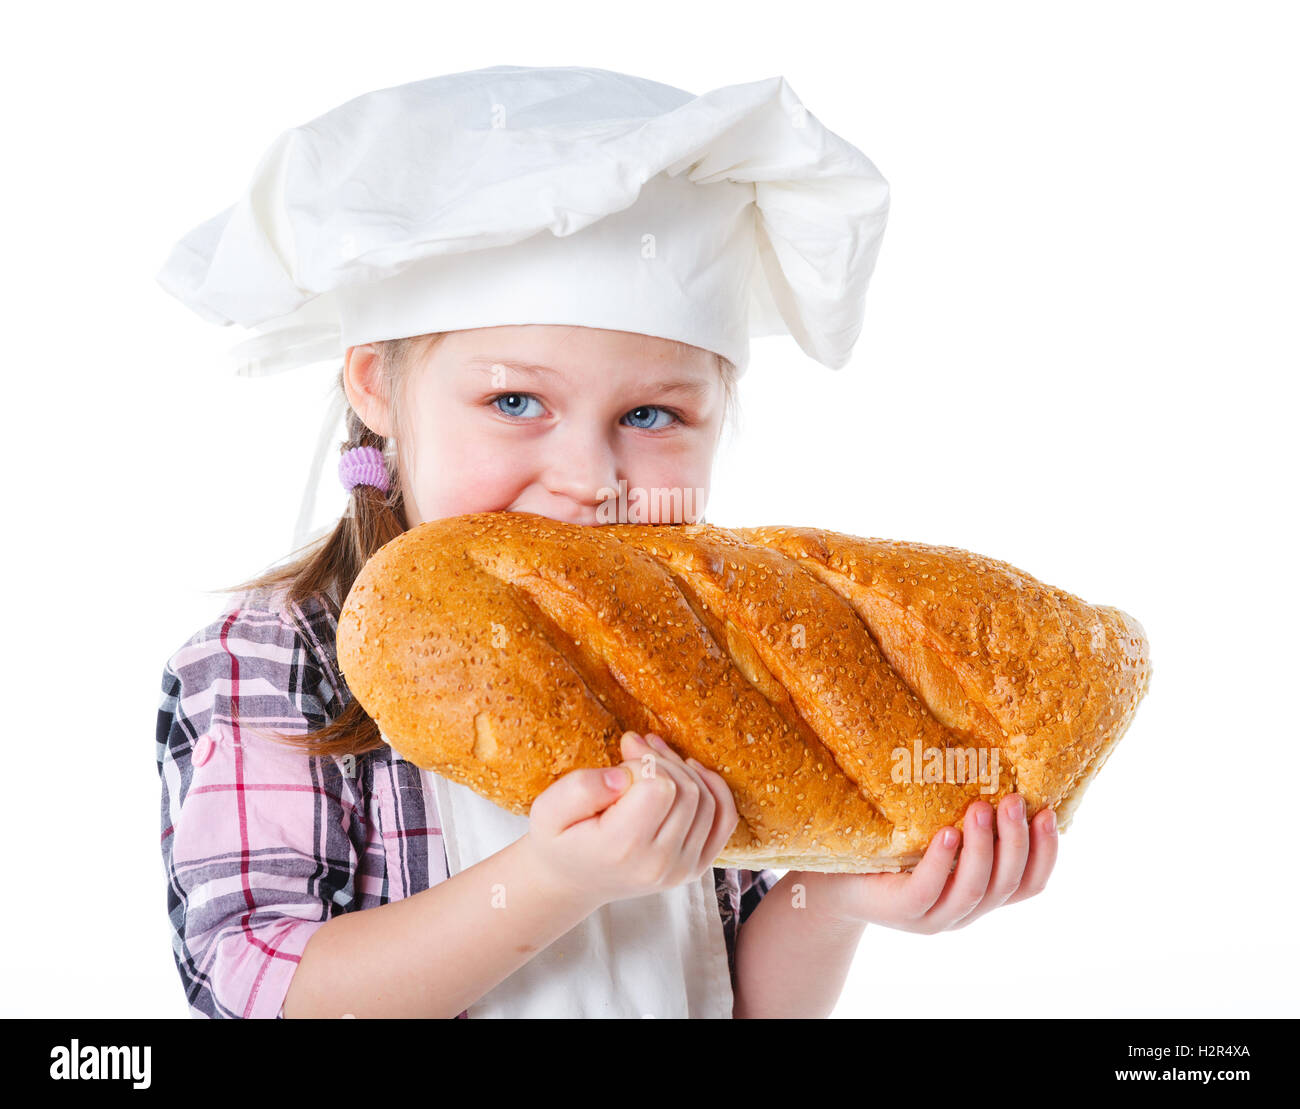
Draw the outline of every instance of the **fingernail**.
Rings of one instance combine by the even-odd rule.
[[[605,782],[610,789],[621,791],[628,785],[629,780],[627,772],[620,768],[613,768],[605,771],[603,777]]]
[[[625,739],[629,737],[635,739],[640,739],[640,736],[636,733],[632,731],[626,731],[621,738]]]
[[[952,847],[956,845],[958,836],[956,830],[949,828],[944,830],[942,837],[943,846],[948,847]]]
[[[991,808],[979,808],[976,813],[976,820],[978,825],[982,828],[989,828],[991,824],[992,811]]]
[[[1018,796],[1012,800],[1008,806],[1008,813],[1012,820],[1020,820],[1024,818],[1024,807],[1023,800]]]
[[[652,733],[647,733],[646,739],[649,744],[656,749],[666,753],[668,750],[666,743],[658,736]]]
[[[1057,826],[1056,815],[1054,811],[1049,810],[1048,814],[1044,821],[1045,830],[1050,834],[1056,834]]]

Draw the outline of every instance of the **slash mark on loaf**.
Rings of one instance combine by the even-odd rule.
[[[929,640],[926,627],[912,614],[887,597],[814,558],[798,558],[797,565],[844,599],[895,674],[925,712],[946,732],[944,748],[969,744],[998,749],[1005,756],[1010,746],[997,741],[997,734],[1007,730],[989,707],[977,687],[963,677],[959,667],[952,665],[942,645]],[[1017,789],[1015,760],[1008,757],[999,769],[1010,774],[1012,793]]]
[[[780,664],[780,655],[773,651],[765,657],[762,647],[764,640],[757,630],[745,624],[743,616],[734,605],[727,611],[726,602],[731,595],[702,576],[683,570],[674,571],[665,567],[674,583],[692,608],[706,633],[723,656],[729,658],[737,670],[801,738],[813,755],[813,761],[835,766],[845,778],[856,786],[862,799],[892,834],[894,824],[882,810],[876,792],[849,773],[805,716],[787,685],[774,675],[768,664]],[[722,613],[717,616],[704,599],[706,593]]]
[[[610,722],[606,746],[610,765],[617,765],[623,758],[619,744],[620,737],[627,731],[658,733],[663,727],[657,716],[629,694],[611,669],[605,656],[593,646],[593,637],[585,634],[577,641],[559,617],[562,613],[573,627],[591,629],[599,626],[590,610],[570,594],[535,572],[516,576],[504,575],[494,566],[486,565],[471,552],[479,569],[507,586],[521,610],[539,631],[556,656],[565,662],[581,684],[584,694]]]

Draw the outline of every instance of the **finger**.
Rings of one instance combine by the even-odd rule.
[[[1003,904],[1011,904],[1036,895],[1044,888],[1056,863],[1059,847],[1059,833],[1056,826],[1054,810],[1044,809],[1035,816],[1030,828],[1030,842],[1026,864],[1018,888]]]
[[[634,778],[641,779],[656,777],[670,764],[670,759],[664,756],[649,743],[647,737],[631,731],[624,733],[621,739],[621,749],[627,764],[630,764]]]
[[[686,770],[685,762],[668,747],[661,738],[649,733],[644,735],[633,732],[626,732],[622,738],[622,748],[625,758],[629,761],[640,764],[639,776],[646,777],[659,773],[663,769],[677,767]]]
[[[1029,850],[1029,830],[1025,815],[1024,800],[1017,793],[1002,798],[997,811],[998,835],[994,850],[994,863],[992,877],[985,895],[973,910],[956,923],[955,927],[964,927],[989,911],[1003,904],[1015,893],[1021,882]]]
[[[683,852],[693,851],[699,844],[699,862],[711,862],[729,839],[739,820],[731,793],[725,782],[716,772],[710,771],[692,757],[684,758],[657,733],[647,733],[645,739],[650,746],[664,757],[672,759],[695,774],[697,782],[702,788],[697,819],[683,845]],[[724,806],[719,814],[719,801]]]
[[[667,760],[647,742],[646,737],[638,733],[628,731],[621,738],[621,748],[625,762],[636,781],[655,777],[661,772],[661,766],[667,764]]]
[[[993,865],[993,829],[994,809],[987,801],[976,801],[969,806],[965,814],[963,844],[957,867],[946,887],[925,916],[928,922],[938,928],[947,928],[974,910],[987,892]]]
[[[628,790],[629,797],[636,786],[644,784],[650,786],[636,791],[636,801],[622,806],[614,806],[602,816],[601,823],[616,834],[631,835],[644,845],[652,839],[672,806],[676,796],[675,783],[671,778],[661,778],[659,771],[659,757],[640,733],[626,730],[620,738],[620,746],[625,760],[622,765],[631,776],[633,785]]]
[[[530,809],[530,821],[539,831],[551,836],[557,835],[570,826],[605,810],[621,797],[632,784],[632,773],[624,767],[584,768],[565,774],[535,798]]]
[[[650,776],[642,776],[640,763],[622,764],[632,778],[632,783],[621,798],[600,814],[599,824],[602,837],[607,835],[618,839],[630,846],[636,845],[643,848],[650,843],[672,807],[676,797],[676,785],[670,776],[661,773]]]
[[[682,768],[691,778],[697,787],[696,806],[693,822],[682,842],[681,850],[691,874],[696,872],[705,845],[711,835],[715,820],[717,801],[712,791],[703,779],[702,767],[690,760],[682,763]]]
[[[960,833],[956,828],[948,827],[939,830],[931,840],[921,860],[908,874],[899,896],[899,904],[902,912],[913,919],[920,918],[932,907],[941,894],[948,880],[961,838]]]
[[[676,790],[673,803],[653,838],[654,844],[662,850],[679,853],[686,838],[692,829],[701,797],[707,791],[686,764],[666,747],[661,740],[657,746],[649,742],[649,737],[635,736],[634,746],[640,749],[639,755],[644,770],[657,777],[664,776],[672,781]]]
[[[647,740],[647,736],[633,731],[625,731],[621,737],[621,749],[624,759],[631,761],[637,761],[658,760],[663,752],[655,749]]]
[[[717,802],[713,789],[703,780],[704,767],[693,758],[685,759],[660,736],[656,733],[645,733],[645,742],[664,758],[671,760],[674,770],[678,769],[694,783],[698,793],[690,795],[689,787],[679,792],[679,800],[688,801],[693,795],[697,802],[692,823],[682,839],[679,850],[682,854],[690,857],[697,867],[706,843],[712,838],[717,806]],[[679,776],[679,781],[685,786],[685,780]]]
[[[699,772],[703,781],[713,794],[716,801],[713,824],[700,856],[700,862],[713,862],[726,844],[740,821],[732,792],[725,781],[717,772],[704,767],[691,757],[687,762]]]
[[[657,753],[671,759],[677,763],[685,766],[685,759],[661,736],[656,733],[646,733],[643,738]]]

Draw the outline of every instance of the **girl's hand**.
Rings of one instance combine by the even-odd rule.
[[[925,935],[964,927],[992,910],[1034,896],[1043,890],[1056,862],[1058,846],[1054,812],[1047,808],[1036,815],[1031,828],[1026,822],[1023,799],[1016,793],[1003,798],[997,811],[998,837],[995,844],[992,827],[993,807],[986,801],[974,801],[964,814],[965,844],[954,872],[951,866],[962,836],[955,828],[943,829],[932,839],[922,860],[909,872],[893,874],[848,874],[800,872],[795,880],[805,885],[806,906],[833,920],[872,923]]]
[[[738,816],[732,795],[721,776],[693,761],[684,761],[657,736],[643,738],[629,731],[620,740],[625,762],[618,767],[572,770],[537,796],[530,811],[530,828],[527,838],[548,881],[578,891],[599,904],[668,889],[699,878],[709,868],[736,828]],[[618,781],[613,787],[605,781],[608,773]]]

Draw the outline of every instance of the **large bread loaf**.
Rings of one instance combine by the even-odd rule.
[[[1020,791],[1030,814],[1051,806],[1065,829],[1084,791],[1128,726],[1149,679],[1148,643],[1140,623],[1116,608],[1093,606],[1003,563],[955,548],[863,538],[805,527],[724,528],[705,524],[576,526],[528,513],[480,513],[421,524],[384,546],[367,564],[344,602],[338,628],[338,659],[350,688],[396,751],[522,815],[541,791],[573,768],[618,764],[623,731],[652,732],[723,777],[734,794],[741,821],[715,865],[863,872],[913,866],[938,828],[960,822],[968,803]]]

